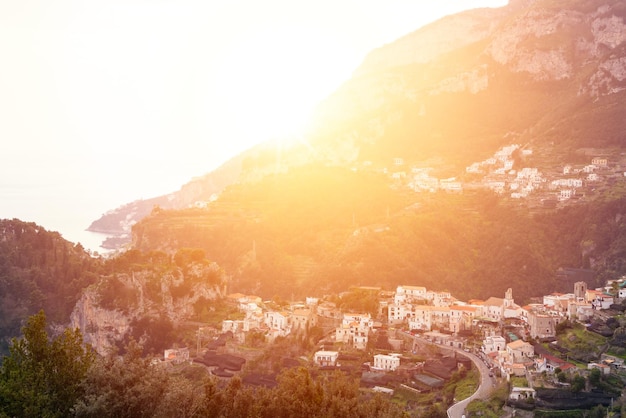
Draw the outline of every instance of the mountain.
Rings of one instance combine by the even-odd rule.
[[[434,288],[446,288],[460,297],[488,297],[512,287],[525,299],[544,291],[569,291],[569,283],[558,282],[556,272],[561,267],[595,268],[598,279],[609,274],[624,274],[621,251],[607,238],[620,242],[623,225],[624,157],[626,98],[626,4],[618,0],[514,1],[500,9],[478,9],[446,17],[372,52],[349,80],[318,107],[303,141],[289,145],[267,143],[239,156],[240,170],[211,190],[220,196],[212,202],[181,210],[182,204],[158,207],[132,227],[132,246],[142,251],[161,250],[171,253],[182,247],[200,247],[233,276],[231,287],[267,296],[324,293],[354,284],[394,286],[399,283],[417,283]],[[416,193],[427,189],[440,190],[435,193]],[[193,193],[189,194],[185,204],[193,203]]]
[[[461,169],[470,161],[480,160],[505,143],[538,144],[555,141],[561,149],[623,146],[624,110],[626,82],[624,3],[617,1],[538,1],[514,2],[501,9],[478,9],[444,18],[371,53],[349,81],[319,107],[311,142],[331,152],[334,148],[347,151],[341,155],[346,160],[377,160],[401,157],[409,163],[437,156]]]
[[[241,169],[242,156],[237,156],[210,173],[193,179],[181,187],[178,191],[165,195],[143,200],[134,201],[109,211],[93,222],[86,230],[106,234],[110,236],[104,243],[102,247],[112,249],[119,248],[130,240],[130,233],[132,226],[141,219],[150,214],[155,207],[167,209],[176,209],[196,205],[209,201],[227,185],[233,183],[238,179]]]

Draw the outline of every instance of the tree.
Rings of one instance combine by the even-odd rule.
[[[163,406],[170,383],[170,377],[163,368],[150,365],[149,360],[141,357],[142,347],[132,340],[127,347],[125,355],[121,358],[114,356],[110,356],[97,362],[87,375],[85,381],[85,396],[76,403],[74,410],[77,417],[96,417],[100,418],[111,417],[122,418],[126,417],[130,418],[153,417]]]
[[[590,373],[588,378],[589,382],[592,386],[596,387],[599,385],[601,378],[601,373],[599,369],[592,369]]]
[[[92,349],[83,343],[82,335],[78,329],[73,330],[67,329],[58,337],[50,339],[46,330],[46,317],[43,311],[30,317],[23,329],[23,338],[11,340],[10,355],[4,358],[0,372],[0,412],[13,417],[63,417],[68,416],[73,405],[83,394],[82,382],[94,360],[95,355]]]
[[[585,388],[586,381],[585,378],[577,374],[573,379],[572,383],[570,388],[572,392],[577,393],[581,391]]]

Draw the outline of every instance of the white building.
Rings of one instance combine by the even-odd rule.
[[[431,314],[432,306],[423,305],[419,305],[414,307],[412,316],[408,320],[409,329],[414,330],[421,330],[430,331],[432,328],[432,318]]]
[[[592,165],[599,167],[607,167],[608,163],[608,159],[603,157],[594,157],[592,160]]]
[[[351,344],[354,348],[362,350],[366,348],[368,341],[368,336],[370,331],[373,326],[373,321],[370,314],[353,314],[344,314],[342,322],[335,330],[335,338],[337,342],[342,342],[347,344]]]
[[[453,300],[450,292],[444,291],[426,291],[426,298],[435,306],[449,306],[452,304]]]
[[[592,363],[588,363],[587,367],[589,371],[590,370],[597,369],[601,371],[601,373],[605,375],[609,375],[611,371],[611,369],[609,365],[601,363],[597,363],[593,362]]]
[[[454,305],[450,307],[449,326],[449,330],[454,333],[458,333],[460,331],[467,330],[471,329],[473,321],[477,314],[479,308],[472,306]]]
[[[421,286],[410,286],[402,285],[397,287],[394,297],[394,303],[399,304],[407,302],[414,302],[418,300],[422,300],[426,299],[426,288]]]
[[[287,312],[269,311],[264,313],[264,324],[271,329],[279,331],[279,335],[283,336],[290,333],[289,319],[289,315]]]
[[[400,304],[393,304],[388,307],[388,322],[391,324],[400,324],[404,322],[408,317],[409,319],[412,314],[413,309],[411,305],[406,303]]]
[[[374,369],[381,370],[391,371],[395,371],[400,365],[400,359],[399,354],[392,354],[388,355],[382,354],[378,354],[374,356]]]
[[[509,399],[516,400],[534,399],[536,396],[536,392],[534,389],[525,387],[513,387],[509,396]]]
[[[526,361],[534,356],[534,347],[530,344],[521,340],[516,340],[506,345],[506,351],[510,361],[514,363],[518,363]]]
[[[345,325],[356,323],[359,329],[368,329],[373,327],[373,320],[369,313],[365,314],[355,313],[344,313],[342,323]]]
[[[506,341],[504,337],[500,336],[487,336],[483,342],[482,351],[486,354],[505,350],[506,345]]]
[[[569,320],[577,319],[583,321],[590,319],[593,315],[594,308],[591,304],[581,301],[569,301],[568,306],[567,315]]]
[[[319,366],[336,366],[338,358],[339,353],[335,351],[322,351],[324,350],[315,352],[314,357],[314,362]]]

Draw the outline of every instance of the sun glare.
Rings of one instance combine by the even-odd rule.
[[[296,27],[284,27],[253,34],[242,39],[232,48],[224,61],[219,82],[220,93],[229,112],[233,117],[233,125],[242,136],[242,140],[255,143],[270,139],[286,140],[301,137],[314,106],[325,97],[349,76],[351,62],[341,58],[341,50],[329,35],[315,29]]]

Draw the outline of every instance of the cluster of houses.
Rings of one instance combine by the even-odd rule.
[[[564,371],[574,366],[556,357],[545,354],[535,357],[534,346],[518,337],[520,336],[537,340],[550,341],[556,337],[557,325],[564,320],[576,320],[585,321],[591,318],[595,311],[609,309],[616,300],[626,297],[626,280],[621,279],[617,281],[609,281],[605,287],[596,289],[588,289],[586,282],[582,281],[574,283],[574,293],[554,293],[543,296],[542,303],[519,306],[514,301],[511,288],[507,290],[503,298],[492,297],[484,301],[472,300],[465,302],[457,300],[446,292],[433,292],[419,286],[398,286],[392,301],[387,307],[388,324],[405,327],[436,343],[459,348],[465,348],[467,343],[462,331],[481,331],[483,339],[480,351],[486,361],[504,375],[524,375],[529,367],[537,371],[554,371],[557,367]],[[502,325],[506,321],[518,327],[517,335],[510,334],[506,336],[501,335]],[[601,363],[589,367],[601,368],[605,373],[605,366]]]
[[[265,305],[260,297],[235,293],[227,296],[230,303],[238,307],[240,311],[244,313],[244,318],[239,320],[223,320],[222,325],[222,333],[231,332],[235,339],[240,342],[245,341],[245,333],[254,330],[262,331],[269,343],[277,337],[282,337],[305,330],[317,324],[318,312],[318,298],[307,298],[304,303],[292,304],[289,309],[281,310],[274,310],[264,309]]]
[[[562,370],[572,366],[557,358],[547,355],[535,356],[533,346],[519,338],[549,341],[555,338],[558,324],[567,319],[584,321],[592,317],[597,310],[609,309],[616,299],[626,297],[626,281],[620,280],[598,289],[588,289],[585,281],[576,282],[572,293],[554,293],[543,296],[543,302],[521,306],[515,303],[511,288],[506,291],[503,298],[491,297],[486,300],[459,301],[446,291],[432,291],[420,286],[401,285],[393,292],[379,291],[379,314],[386,315],[387,326],[405,330],[437,343],[458,348],[470,349],[466,335],[482,335],[482,343],[479,350],[484,359],[505,375],[523,375],[530,366],[539,371],[552,371],[558,367]],[[222,321],[222,333],[231,332],[236,341],[243,342],[247,332],[254,330],[261,331],[270,342],[277,337],[302,332],[310,327],[317,325],[320,318],[332,319],[336,326],[330,338],[346,347],[358,350],[366,350],[371,335],[382,325],[368,313],[342,312],[332,303],[314,298],[306,298],[306,302],[294,304],[284,310],[268,310],[259,297],[240,294],[232,294],[227,297],[245,314],[243,319]],[[395,371],[400,365],[401,355],[392,353],[374,355],[371,370]],[[339,351],[320,350],[314,354],[313,361],[320,366],[338,366]],[[501,335],[504,321],[517,327],[516,335]]]
[[[244,313],[244,319],[234,320],[229,319],[222,322],[222,333],[232,332],[235,341],[244,342],[246,333],[253,330],[261,332],[265,335],[267,341],[271,342],[277,337],[302,332],[318,324],[319,317],[331,319],[338,323],[333,334],[335,341],[357,350],[365,350],[375,325],[371,314],[367,313],[344,313],[332,302],[321,302],[316,298],[306,298],[306,302],[293,304],[283,310],[264,309],[265,305],[259,297],[240,294],[232,294],[227,297],[234,304]],[[375,326],[380,327],[380,322]]]
[[[440,190],[452,192],[461,192],[465,189],[485,188],[506,196],[517,199],[527,198],[532,195],[540,199],[546,204],[553,202],[563,202],[581,197],[585,186],[594,187],[601,185],[603,181],[626,176],[622,165],[616,161],[611,165],[608,159],[602,156],[592,157],[589,164],[575,166],[565,163],[558,172],[542,173],[537,167],[515,167],[517,157],[524,158],[532,155],[534,151],[514,143],[498,149],[492,156],[482,161],[474,163],[466,167],[466,175],[479,179],[461,181],[455,178],[440,179],[431,175],[432,168],[424,167],[411,167],[408,171],[402,158],[394,158],[393,169],[385,170],[394,180],[404,180],[409,188],[418,192],[434,192]]]
[[[609,309],[616,299],[626,297],[626,281],[609,282],[606,287],[597,289],[588,289],[585,281],[574,283],[574,293],[554,293],[543,296],[543,302],[521,306],[515,304],[510,287],[505,293],[504,298],[491,297],[484,301],[479,300],[459,301],[446,292],[434,292],[420,286],[398,286],[392,301],[387,307],[389,325],[406,325],[409,330],[426,331],[440,330],[450,334],[456,334],[465,330],[475,330],[477,325],[487,325],[491,323],[499,323],[507,319],[520,321],[525,324],[529,336],[534,339],[550,339],[556,336],[556,325],[565,319],[576,319],[584,321],[592,317],[595,310]]]

